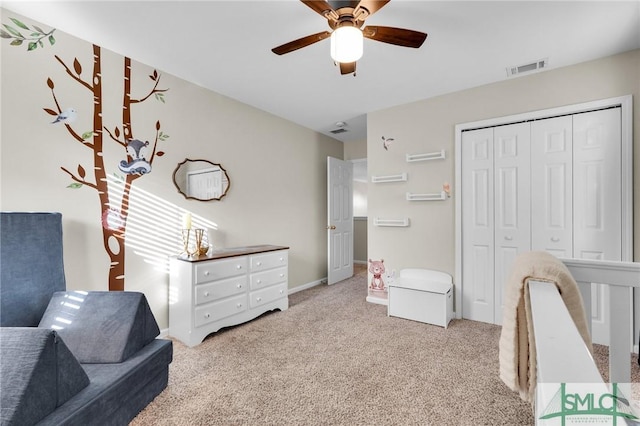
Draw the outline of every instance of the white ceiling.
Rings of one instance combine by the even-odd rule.
[[[507,79],[506,68],[548,58],[548,70],[640,48],[640,1],[431,1],[393,0],[364,24],[400,27],[429,33],[421,49],[404,48],[365,39],[364,56],[357,64],[357,76],[341,76],[329,57],[329,39],[283,56],[272,54],[271,48],[301,37],[329,29],[325,19],[298,1],[1,1],[2,7],[207,88],[345,142],[366,138],[366,113]],[[330,133],[339,121],[346,122],[348,132],[335,136]]]

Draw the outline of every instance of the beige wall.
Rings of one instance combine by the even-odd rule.
[[[368,199],[369,217],[410,217],[412,226],[405,228],[369,227],[369,257],[375,259],[384,258],[388,270],[417,267],[441,270],[454,275],[455,261],[455,238],[454,221],[456,193],[447,201],[411,203],[404,200],[405,192],[436,192],[448,181],[454,189],[454,131],[457,124],[631,94],[634,98],[634,195],[640,191],[640,91],[640,49],[619,55],[572,66],[521,77],[367,114],[368,138],[367,156],[370,175],[384,175],[408,172],[409,180],[405,183],[369,184]],[[405,154],[433,152],[446,149],[447,159],[406,164]],[[635,261],[640,260],[640,197],[636,196],[634,202],[634,245]],[[381,136],[396,138],[387,152],[382,147]]]
[[[152,172],[134,182],[127,236],[129,245],[126,251],[126,289],[145,293],[162,329],[168,326],[168,290],[167,257],[180,251],[181,216],[185,210],[193,213],[195,224],[212,229],[212,241],[217,247],[259,244],[276,244],[290,246],[290,288],[313,283],[326,277],[326,156],[343,158],[343,143],[167,74],[162,74],[159,87],[168,88],[164,103],[152,98],[132,107],[134,134],[138,139],[154,141],[156,119],[162,123],[162,130],[170,137],[158,146],[165,154],[154,159]],[[9,46],[10,40],[1,40],[1,73],[2,103],[0,208],[6,211],[60,211],[63,215],[65,269],[68,289],[107,290],[109,259],[102,244],[101,211],[96,192],[90,188],[69,189],[70,177],[61,170],[62,165],[75,173],[80,164],[91,178],[92,157],[89,150],[73,139],[63,126],[50,123],[53,118],[42,110],[56,107],[46,83],[49,77],[55,82],[55,93],[62,108],[75,107],[79,118],[71,125],[78,134],[92,129],[92,94],[72,79],[53,55],[58,56],[71,67],[75,57],[82,66],[81,77],[91,80],[92,44],[57,31],[55,45],[27,51],[26,46]],[[171,180],[173,169],[186,158],[205,159],[219,163],[227,170],[231,183],[230,191],[221,201],[203,202],[188,200],[178,193]],[[123,56],[102,49],[102,63],[105,127],[121,126]],[[151,89],[153,68],[133,61],[132,96],[142,97]],[[116,166],[125,157],[121,147],[106,139],[104,153],[109,174],[122,174]],[[3,23],[16,16],[29,25],[40,24],[2,9]]]
[[[345,142],[343,147],[344,155],[344,160],[351,160],[362,159],[367,158],[367,139]]]
[[[354,259],[353,259],[355,263],[367,263],[367,251],[368,253],[367,247],[368,243],[367,234],[367,217],[355,217],[354,220]]]

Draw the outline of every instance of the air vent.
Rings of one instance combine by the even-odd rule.
[[[343,133],[348,132],[348,130],[343,128],[338,128],[340,129],[331,130],[330,133],[335,134],[339,134]]]
[[[507,68],[507,76],[511,77],[516,75],[538,71],[548,67],[548,58],[545,58],[531,63],[510,67]]]

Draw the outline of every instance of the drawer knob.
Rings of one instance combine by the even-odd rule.
[[[237,265],[236,267],[238,270],[243,268],[242,267],[241,265]]]
[[[259,302],[262,300],[261,297],[257,297],[256,300]]]
[[[205,316],[205,318],[210,318],[210,313],[207,313],[203,316]]]
[[[260,284],[262,282],[259,278],[256,282],[258,284]]]
[[[551,241],[554,242],[559,242],[560,240],[560,238],[556,237],[551,237]]]
[[[238,310],[240,308],[242,308],[242,304],[240,303],[238,303],[237,306]]]
[[[210,273],[207,269],[204,273],[205,276],[209,276],[210,274]]]
[[[280,277],[284,277],[285,276],[284,273],[280,273]]]
[[[511,236],[505,236],[505,238],[504,236],[505,240],[509,241],[513,240],[513,237]]]
[[[204,296],[207,297],[209,296],[209,292],[207,290],[205,293],[204,291]]]
[[[261,266],[263,264],[259,261],[257,262],[256,263],[257,266]]]
[[[237,288],[240,289],[242,288],[242,284],[237,284]]]
[[[278,259],[282,262],[285,260],[283,259],[285,258],[281,257]]]
[[[281,288],[280,293],[280,294],[284,294],[282,293],[284,292]]]

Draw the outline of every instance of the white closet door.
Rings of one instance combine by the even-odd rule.
[[[621,113],[619,108],[576,114],[573,119],[574,135],[574,257],[579,258],[610,260],[622,260],[621,167]],[[594,342],[608,345],[609,339],[608,287],[594,284],[592,288],[592,338]]]
[[[558,257],[573,258],[573,230],[572,183],[573,179],[572,160],[572,116],[567,116],[559,117],[535,121],[531,124],[531,159],[532,163],[531,176],[532,183],[531,192],[532,250],[540,250],[547,251]]]
[[[531,246],[530,187],[530,123],[520,123],[511,125],[496,127],[494,131],[494,186],[495,208],[494,243],[495,249],[494,323],[502,325],[503,300],[505,284],[510,275],[513,263],[518,254],[530,250]]]
[[[462,137],[462,166],[463,203],[462,224],[463,229],[462,246],[464,291],[462,303],[465,318],[490,323],[494,322],[494,198],[493,181],[493,128],[463,132]]]

